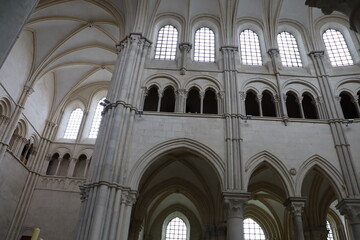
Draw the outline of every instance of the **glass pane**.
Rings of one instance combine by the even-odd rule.
[[[215,62],[215,37],[214,32],[210,29],[206,27],[201,27],[203,28],[198,29],[195,34],[194,55],[194,61],[203,62]]]
[[[244,239],[247,240],[266,240],[265,234],[259,224],[253,220],[249,218],[248,218],[244,220]]]
[[[100,125],[102,117],[101,114],[103,110],[104,107],[99,104],[106,98],[102,98],[98,103],[96,107],[95,114],[92,123],[89,135],[89,138],[97,138],[98,132]]]
[[[180,217],[174,217],[168,224],[166,230],[166,240],[186,240],[187,230],[186,226],[182,219],[178,218]]]
[[[64,138],[69,139],[76,139],[80,126],[83,114],[83,112],[80,108],[76,108],[71,114],[65,131]]]
[[[287,67],[302,67],[302,63],[298,46],[297,42],[294,36],[288,32],[282,32],[278,34],[277,38],[279,49],[282,64]]]
[[[177,43],[178,37],[178,32],[176,28],[174,26],[170,25],[166,25],[159,30],[158,36],[155,53],[155,59],[164,60],[175,60]]]
[[[323,37],[324,43],[332,66],[342,66],[353,65],[353,61],[349,51],[348,47],[342,34],[338,31],[334,29],[329,29],[324,32]]]
[[[243,64],[250,65],[262,65],[262,60],[259,41],[258,35],[253,31],[249,29],[242,31],[240,35],[240,39],[241,59]]]

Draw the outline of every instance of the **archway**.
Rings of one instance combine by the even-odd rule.
[[[174,215],[179,216],[180,219],[188,219],[187,227],[190,239],[202,239],[215,233],[212,229],[219,227],[224,222],[221,190],[221,182],[213,167],[202,155],[184,147],[178,147],[156,157],[143,173],[138,188],[138,198],[133,211],[130,228],[130,239],[137,240],[143,238],[165,240],[164,229],[173,218],[168,217]]]

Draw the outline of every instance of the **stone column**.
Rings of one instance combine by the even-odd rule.
[[[351,239],[354,240],[360,239],[360,199],[344,199],[338,203],[336,207],[340,212],[341,214],[345,216],[349,223],[350,227],[351,234]]]
[[[358,116],[360,117],[360,111],[359,100],[359,96],[358,95],[354,95],[353,97],[353,101],[352,101],[356,108]]]
[[[279,62],[280,62],[279,57],[279,50],[275,48],[272,48],[268,50],[268,54],[270,55],[272,63],[273,69],[277,84],[276,83],[279,96],[284,96],[280,81]],[[279,107],[280,117],[282,117],[285,123],[286,124],[288,120],[288,116],[285,102],[287,102],[280,97],[279,98]]]
[[[342,122],[343,118],[342,112],[340,108],[340,105],[336,103],[336,97],[333,93],[333,89],[329,82],[331,82],[327,73],[323,58],[324,58],[324,51],[313,51],[309,54],[312,59],[320,88],[321,94],[323,96],[326,113],[329,118],[329,124],[338,158],[347,191],[350,197],[360,197],[360,185],[359,181],[353,161],[354,161],[351,152],[350,145],[347,141]]]
[[[34,9],[37,6],[38,0],[13,0],[9,1],[1,1],[0,16],[0,43],[0,68],[1,68],[12,48]]]
[[[139,98],[139,90],[141,86],[142,75],[148,48],[150,47],[150,42],[138,33],[132,33],[123,40],[118,46],[118,56],[107,98],[109,103],[104,109],[98,137],[94,149],[94,153],[91,166],[89,180],[84,187],[89,189],[88,199],[84,203],[81,212],[77,236],[76,240],[97,240],[101,239],[122,240],[128,239],[128,235],[132,205],[135,199],[136,192],[130,189],[126,185],[126,176],[128,169],[128,157],[129,145],[131,141],[136,114],[140,105]]]
[[[181,63],[180,73],[181,75],[185,75],[186,73],[186,64],[188,56],[188,54],[190,51],[192,47],[193,46],[189,43],[182,43],[178,45],[181,53]]]
[[[262,117],[263,116],[262,103],[262,94],[258,94],[257,97],[257,99],[256,99],[258,103],[260,116]]]
[[[244,213],[244,207],[247,201],[248,201],[249,195],[248,193],[224,193],[224,200],[227,217],[227,235],[226,239],[229,240],[244,240],[244,231],[243,227]]]
[[[187,93],[186,89],[179,89],[177,90],[178,98],[178,107],[177,112],[184,113],[186,112],[186,105]]]
[[[305,119],[305,116],[302,103],[303,99],[303,98],[302,96],[298,96],[297,101],[299,105],[300,115],[302,119]]]
[[[205,93],[204,91],[200,91],[199,96],[200,94],[200,114],[204,113],[203,112],[203,105],[204,101]]]
[[[291,214],[293,222],[294,236],[294,240],[305,240],[303,227],[302,216],[303,209],[305,205],[305,200],[304,198],[300,198],[290,197],[284,203],[285,206]]]

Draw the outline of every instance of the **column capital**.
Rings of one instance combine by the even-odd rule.
[[[342,199],[336,206],[336,207],[342,215],[345,215],[350,224],[360,224],[360,199]]]
[[[116,45],[117,52],[119,53],[124,49],[135,43],[140,47],[147,48],[151,46],[152,42],[147,39],[144,37],[143,37],[141,33],[131,33],[123,39],[120,43]]]
[[[304,205],[305,207],[306,198],[298,197],[289,197],[288,200],[287,198],[283,204],[291,213],[292,215],[297,216],[301,216],[303,211]]]
[[[249,200],[250,194],[251,193],[241,192],[223,192],[224,198],[224,202],[226,209],[227,215],[228,217],[243,218],[244,212],[244,207],[248,200]]]
[[[179,48],[182,52],[183,51],[189,52],[192,48],[192,44],[188,43],[181,43],[179,44]]]
[[[236,52],[238,51],[238,47],[236,46],[222,46],[221,48],[220,46],[220,51],[224,53],[225,52]]]
[[[128,206],[132,206],[136,201],[137,195],[137,193],[133,191],[129,191],[123,190],[122,195],[122,197],[121,202]]]
[[[324,51],[322,50],[316,50],[309,52],[309,53],[308,55],[315,58],[322,58],[324,55]]]
[[[279,54],[279,49],[277,48],[270,48],[267,52],[270,56],[271,57],[277,57]]]

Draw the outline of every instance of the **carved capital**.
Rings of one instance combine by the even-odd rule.
[[[245,101],[246,97],[246,93],[242,91],[238,92],[240,93],[240,99],[241,101]]]
[[[224,202],[227,215],[228,218],[243,218],[244,216],[244,207],[247,202],[249,198],[250,194],[246,193],[224,193]]]
[[[322,58],[324,55],[324,51],[311,51],[309,54],[310,57],[317,58]]]
[[[186,52],[186,53],[190,52],[191,48],[192,50],[192,45],[189,43],[180,43],[179,46],[180,51],[182,52]]]
[[[347,220],[348,220],[350,224],[360,224],[360,199],[343,199],[343,200],[339,202],[336,206],[336,207],[343,216],[344,214]]]
[[[275,58],[279,56],[279,50],[276,48],[272,48],[268,50],[268,54],[269,54],[271,58]]]
[[[296,216],[301,217],[305,204],[306,199],[305,198],[291,197],[284,202],[284,206],[287,207],[287,208],[292,215],[292,216]]]
[[[83,185],[81,185],[80,187],[79,185],[80,193],[81,197],[80,198],[81,202],[83,202],[88,199],[89,193],[89,188],[87,186]]]
[[[129,206],[133,206],[133,205],[136,201],[136,193],[130,191],[126,191],[124,190],[123,189],[121,202],[126,205]]]
[[[31,86],[25,85],[23,90],[25,94],[25,95],[29,96],[30,95],[34,92],[34,90]]]
[[[223,54],[226,53],[234,53],[238,51],[238,47],[236,46],[222,46],[220,49],[220,50]]]

